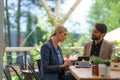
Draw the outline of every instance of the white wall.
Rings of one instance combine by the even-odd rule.
[[[3,32],[4,20],[4,13],[3,15],[4,10],[4,6],[3,3],[4,5],[3,0],[0,0],[0,80],[2,80],[3,68],[3,52],[4,38]]]

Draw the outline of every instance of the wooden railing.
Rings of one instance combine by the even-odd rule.
[[[28,51],[28,52],[32,50],[37,50],[37,48],[35,47],[6,47],[5,50],[7,52],[12,51],[16,51],[21,52],[24,51],[22,52],[27,51]],[[68,50],[66,49],[75,50],[83,49],[83,47],[66,47],[64,48],[62,49],[64,50]],[[119,51],[120,49],[120,47],[114,47],[116,48],[114,49]]]
[[[36,50],[36,47],[7,47],[6,46],[5,51],[9,52],[10,51],[20,51],[18,52],[24,51],[22,52],[27,51]]]
[[[32,50],[37,50],[37,48],[35,47],[6,47],[5,50],[6,52],[10,52],[14,51],[18,52],[30,52]],[[66,47],[62,49],[65,50],[69,50],[67,49],[72,50],[77,50],[82,49],[83,51],[83,47]],[[116,47],[115,49],[116,51],[120,51],[120,47]],[[26,53],[25,54],[26,57]],[[39,48],[39,50],[40,50],[40,49]],[[25,60],[26,62],[26,59]]]

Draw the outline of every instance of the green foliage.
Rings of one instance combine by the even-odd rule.
[[[75,42],[74,41],[74,46],[77,47],[81,47],[78,52],[80,54],[78,55],[83,55],[83,48],[84,44],[91,40],[91,35],[89,34],[79,34],[78,40]]]
[[[41,57],[40,56],[40,52],[35,50],[31,51],[31,52],[33,56],[34,62],[34,64],[37,64],[36,60],[40,59]]]
[[[32,34],[30,35],[30,34],[33,30],[32,30],[32,23],[34,23],[32,22],[34,20],[32,19],[31,13],[29,13],[27,14],[27,29],[25,34],[25,36],[27,39],[26,43],[25,43],[25,46],[33,46],[34,44],[33,43],[34,42],[34,34]],[[29,38],[28,35],[30,35]],[[28,37],[28,38],[27,38]]]
[[[46,15],[46,13],[41,13],[41,14],[38,18],[34,24],[37,24],[33,27],[35,28],[32,28],[32,24],[30,23],[33,23],[34,20],[33,20],[31,15],[28,15],[28,22],[26,36],[28,36],[32,31],[32,33],[29,37],[26,42],[26,46],[33,46],[37,44],[38,46],[39,42],[45,42],[49,35],[51,31],[48,30],[52,30],[49,28],[51,28],[51,24],[49,23],[47,18],[45,17]]]
[[[67,38],[64,42],[64,43],[61,44],[61,46],[63,51],[64,57],[68,52],[68,54],[73,55],[79,52],[79,50],[71,50],[70,47],[74,47],[77,41],[78,41],[78,36],[80,35],[72,33],[68,33]],[[66,48],[68,49],[65,49]]]
[[[120,62],[120,56],[116,56],[112,58],[111,61],[114,62]]]
[[[37,19],[37,24],[36,25],[37,27],[36,27],[36,31],[34,33],[35,34],[36,44],[38,45],[36,47],[37,50],[33,50],[33,51],[31,51],[31,52],[34,56],[33,58],[34,58],[34,60],[36,65],[36,60],[39,59],[42,57],[40,56],[40,49],[43,44],[49,37],[52,32],[52,29],[54,29],[51,27],[51,24],[49,22],[48,19],[45,17],[46,16],[46,13],[41,14],[40,16],[38,17],[38,19]],[[52,28],[52,29],[51,28]]]
[[[40,50],[40,49],[43,44],[44,43],[40,41],[38,45],[36,46],[36,50],[32,50],[31,53],[33,54],[34,64],[37,64],[36,60],[41,59]]]
[[[108,27],[108,31],[110,31],[118,27],[119,27],[120,23],[119,24],[120,20],[120,16],[119,15],[120,11],[119,7],[120,9],[120,1],[118,0],[95,0],[93,5],[89,14],[89,20],[88,21],[91,25],[92,23],[92,27],[95,23],[100,22],[105,23]]]
[[[19,79],[18,76],[14,76],[13,79],[14,80],[18,80]]]
[[[105,64],[106,62],[106,61],[100,58],[101,57],[92,56],[92,64]]]
[[[91,40],[91,33],[89,34],[80,34],[79,36],[79,40],[77,41],[75,46],[84,46],[85,43]]]

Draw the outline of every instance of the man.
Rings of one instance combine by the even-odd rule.
[[[113,46],[114,48],[113,44],[103,39],[105,35],[107,32],[107,26],[105,24],[101,23],[96,23],[93,29],[92,34],[92,40],[94,40],[85,44],[84,49],[83,55],[86,56],[94,56],[92,55],[97,56],[101,58],[106,60],[110,60],[111,58],[111,56],[113,52]]]

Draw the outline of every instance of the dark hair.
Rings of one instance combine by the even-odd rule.
[[[105,24],[101,23],[96,23],[95,25],[96,29],[102,33],[105,33],[106,35],[107,31],[107,26]]]

